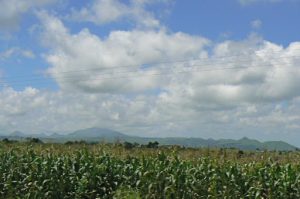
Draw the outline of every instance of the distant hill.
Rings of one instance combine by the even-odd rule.
[[[295,150],[296,148],[296,147],[285,142],[281,141],[266,141],[268,142],[264,142],[263,144],[266,149],[270,149],[271,150],[275,148],[275,149],[280,151],[281,149],[281,151],[288,150]]]
[[[23,137],[27,135],[19,131],[14,131],[14,132],[10,134],[10,136],[15,137]]]
[[[123,142],[125,141],[130,142],[135,142],[141,144],[146,144],[149,142],[159,141],[160,145],[178,145],[188,147],[200,147],[223,148],[235,148],[245,150],[273,150],[288,151],[295,150],[296,147],[285,142],[281,141],[275,141],[261,142],[254,139],[250,139],[246,137],[238,140],[228,139],[217,139],[219,140],[212,139],[192,138],[178,137],[156,138],[151,138],[134,136],[130,136],[113,130],[102,128],[89,128],[85,129],[81,129],[66,135],[59,134],[55,133],[51,135],[39,134],[34,134],[28,135],[21,132],[17,131],[8,136],[0,136],[0,139],[7,138],[11,139],[24,140],[25,137],[37,137],[41,139],[45,142],[57,142],[62,143],[67,141],[84,140],[90,142],[97,142],[101,141],[110,142],[114,142],[118,141]]]
[[[114,141],[117,139],[124,139],[128,137],[128,136],[119,132],[113,130],[102,128],[87,128],[89,129],[85,129],[79,130],[69,134],[66,136],[65,137],[78,140],[78,139],[85,140],[91,140],[95,141],[95,139],[99,139],[107,141]]]
[[[241,139],[237,140],[229,139],[222,139],[216,140],[212,139],[192,138],[175,137],[159,138],[145,138],[135,137],[131,137],[125,141],[135,142],[144,144],[148,142],[158,141],[162,145],[178,145],[188,147],[199,147],[222,148],[235,148],[245,150],[267,150],[290,151],[298,149],[294,146],[282,141],[277,141],[259,142],[258,140],[250,139],[245,137]]]
[[[227,139],[221,140],[216,140],[217,142],[217,146],[224,147],[230,147],[242,149],[247,150],[254,150],[258,149],[263,150],[294,150],[297,148],[285,142],[281,141],[277,141],[259,142],[259,141],[254,139],[250,139],[246,137],[243,138],[238,140],[230,140],[232,139],[225,140]]]

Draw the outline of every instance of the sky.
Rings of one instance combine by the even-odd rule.
[[[0,133],[5,134],[18,130],[27,133],[68,133],[79,129],[98,127],[113,129],[127,134],[148,137],[175,137],[230,138],[237,139],[245,137],[261,140],[283,140],[300,147],[300,0],[189,0],[185,1],[173,0],[94,0],[82,1],[60,0],[0,0]]]

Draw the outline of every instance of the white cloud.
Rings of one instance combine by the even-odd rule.
[[[272,104],[241,104],[230,109],[218,110],[204,110],[179,106],[175,102],[165,98],[163,96],[155,97],[139,96],[133,99],[129,99],[122,95],[118,95],[76,92],[50,91],[42,91],[29,87],[21,91],[16,91],[10,88],[6,88],[0,91],[0,129],[2,129],[2,133],[17,130],[21,130],[26,133],[57,132],[68,132],[83,128],[95,126],[114,129],[130,134],[144,136],[198,136],[207,138],[210,137],[224,137],[239,138],[246,135],[247,136],[266,139],[282,139],[287,140],[287,135],[291,135],[299,130],[300,99],[296,98],[287,104],[277,103],[277,107]],[[204,103],[202,100],[196,104]]]
[[[87,8],[83,8],[79,11],[77,11],[73,10],[73,14],[72,18],[75,20],[82,21],[89,21],[93,22],[97,24],[100,24],[112,22],[118,19],[122,16],[129,12],[129,8],[124,4],[116,0],[108,1],[110,0],[96,0],[98,1],[94,1],[92,5],[91,5]]]
[[[240,4],[244,5],[248,5],[256,3],[274,3],[283,1],[281,0],[238,0]]]
[[[69,17],[74,20],[79,21],[85,21],[94,23],[100,25],[117,21],[121,20],[128,19],[135,22],[138,26],[145,27],[156,28],[160,26],[160,22],[154,16],[152,12],[146,11],[145,7],[149,4],[160,3],[166,3],[170,0],[156,0],[152,1],[144,0],[132,0],[127,4],[121,1],[117,0],[95,0],[94,2],[86,7],[82,8],[78,10],[73,9],[72,13]]]
[[[251,21],[251,27],[255,29],[257,29],[261,28],[262,24],[262,21],[258,19]]]
[[[3,60],[8,59],[14,56],[21,56],[23,57],[32,59],[35,58],[35,54],[30,50],[24,49],[17,47],[14,47],[10,48],[2,52],[0,52],[0,60]]]
[[[55,79],[63,89],[78,89],[91,92],[134,92],[163,87],[162,83],[168,81],[168,78],[161,78],[155,75],[163,71],[163,65],[146,69],[141,68],[142,64],[156,62],[159,60],[175,60],[193,57],[198,58],[202,56],[204,52],[203,48],[210,42],[206,39],[201,37],[192,36],[182,33],[169,33],[164,30],[153,30],[143,31],[139,30],[125,31],[113,31],[105,38],[101,38],[93,34],[85,28],[76,34],[71,34],[60,20],[45,13],[40,13],[40,18],[44,26],[44,43],[52,48],[52,52],[45,57],[52,67],[48,71]],[[73,73],[66,73],[66,71],[78,71]],[[133,70],[137,72],[134,73],[128,73]],[[115,68],[119,66],[126,66],[124,67]],[[133,78],[126,78],[128,76]]]
[[[144,136],[164,136],[187,135],[194,136],[233,137],[237,138],[247,135],[251,137],[268,137],[263,132],[275,132],[271,136],[281,138],[279,130],[283,128],[288,132],[294,132],[297,128],[299,109],[293,111],[291,107],[297,107],[300,94],[300,67],[300,42],[293,42],[287,48],[267,41],[255,35],[241,41],[228,41],[212,44],[205,38],[181,33],[171,33],[164,30],[152,30],[112,31],[107,37],[102,38],[85,29],[75,33],[71,33],[60,20],[45,13],[40,13],[39,17],[44,25],[43,36],[44,44],[52,49],[45,56],[50,65],[48,72],[63,89],[58,92],[40,92],[42,99],[46,99],[45,105],[41,102],[39,108],[34,111],[28,111],[27,115],[32,114],[40,120],[39,124],[26,123],[20,120],[21,124],[9,127],[23,126],[25,130],[35,125],[35,129],[40,129],[44,126],[55,131],[69,131],[94,126],[103,126],[138,135],[142,131]],[[191,60],[187,62],[169,63],[151,66],[150,72],[140,67],[145,63],[152,63],[161,60],[173,61],[182,59]],[[130,78],[127,70],[138,70],[139,78]],[[168,75],[154,76],[148,74],[153,72],[162,73],[167,71]],[[155,87],[160,90],[150,94],[145,91]],[[291,103],[286,107],[279,105],[285,101]],[[113,70],[115,74],[106,74],[103,78],[103,74]],[[112,68],[122,66],[122,70]],[[127,95],[135,91],[135,95]],[[281,106],[281,113],[277,110]],[[62,125],[58,121],[65,121]],[[290,118],[284,121],[284,117]],[[7,119],[2,119],[8,123]]]
[[[22,91],[6,88],[0,91],[0,128],[8,131],[19,130],[30,132],[54,131],[58,132],[69,131],[95,126],[110,128],[137,135],[148,136],[176,136],[229,137],[238,138],[245,136],[267,138],[266,132],[274,132],[269,138],[285,138],[280,131],[284,129],[288,134],[298,131],[300,108],[300,42],[292,42],[289,46],[284,47],[253,35],[243,41],[233,41],[229,40],[213,44],[208,39],[183,33],[172,33],[162,28],[150,29],[138,29],[123,31],[113,31],[105,37],[101,37],[84,28],[76,33],[70,31],[59,19],[42,11],[38,15],[43,27],[42,37],[44,44],[50,50],[44,56],[49,65],[48,73],[57,82],[61,89],[57,91],[44,91],[29,87]],[[10,57],[15,50],[4,52],[3,57]],[[23,55],[31,56],[29,52],[23,51]],[[170,61],[170,63],[153,64],[152,63]],[[120,16],[116,15],[111,20],[118,20]],[[178,60],[189,60],[185,62],[173,62]],[[131,70],[138,71],[132,74]],[[158,76],[152,74],[164,74]]]
[[[299,66],[300,46],[300,42],[291,43],[286,49],[280,46],[260,39],[250,38],[246,40],[237,42],[231,41],[226,41],[215,46],[214,51],[214,56],[208,61],[207,65],[199,63],[204,68],[213,70],[209,71],[201,71],[192,73],[188,73],[180,76],[175,76],[173,80],[165,90],[168,90],[164,96],[165,103],[175,103],[184,110],[187,108],[203,110],[218,110],[234,108],[237,106],[245,104],[276,103],[285,100],[292,100],[300,95],[300,70]],[[217,57],[223,57],[221,60]]]
[[[139,88],[141,92],[146,89],[143,82],[147,77],[145,73],[141,74],[141,79],[138,83],[130,79],[122,80],[115,78],[119,86],[113,85],[114,81],[107,81],[95,90],[87,92],[79,82],[72,81],[68,87],[59,91],[43,91],[28,87],[20,92],[7,87],[0,91],[0,128],[5,132],[11,132],[15,130],[21,130],[25,132],[68,132],[82,128],[95,126],[111,128],[127,133],[144,136],[180,136],[225,137],[237,138],[247,136],[264,139],[283,139],[290,141],[284,133],[291,135],[298,131],[300,110],[299,83],[300,42],[293,42],[286,48],[256,37],[251,37],[243,41],[227,41],[215,44],[209,57],[198,60],[191,61],[187,64],[176,64],[176,70],[184,68],[192,72],[182,73],[172,72],[167,82],[158,85],[165,88],[161,92],[150,95],[143,93],[127,96],[128,88],[119,94],[117,88],[126,85],[130,85],[130,91]],[[59,57],[57,63],[52,65],[52,70],[57,72],[67,70],[85,70],[89,76],[94,72],[85,67],[99,66],[96,61],[91,63],[86,61],[96,59],[92,57],[97,55],[100,60],[114,60],[115,53],[109,53],[103,59],[100,54],[90,56],[93,52],[97,52],[103,49],[108,50],[109,36],[105,41],[89,33],[70,34],[60,21],[51,17],[46,25],[56,29],[53,33],[48,29],[47,34],[54,34],[55,38],[51,37],[53,52],[46,57]],[[175,47],[163,49],[165,55],[179,56],[177,52],[171,51],[178,46],[184,46],[179,40],[173,38],[175,34],[170,34],[155,32],[150,32],[151,38],[158,39],[155,35],[159,33],[165,38],[158,40],[167,46],[169,39]],[[150,61],[157,59],[155,52],[149,58],[150,49],[140,50],[138,64],[145,60]],[[126,39],[122,43],[127,43],[126,48],[115,44],[112,48],[130,49],[138,44],[132,44]],[[123,63],[132,60],[122,54],[117,54],[120,60],[116,64]],[[214,70],[218,67],[249,67],[230,70]],[[80,51],[76,48],[67,47],[72,43],[78,43],[84,50]],[[127,36],[120,37],[118,32],[114,39],[121,38],[127,38],[132,32],[125,32]],[[63,87],[66,82],[61,82],[53,72],[53,76]],[[202,48],[192,50],[198,53],[203,52]],[[80,79],[86,74],[79,74]],[[137,31],[144,36],[145,32]],[[82,64],[76,65],[77,61]]]
[[[35,102],[40,101],[36,99],[32,101],[33,98],[37,97],[37,96],[39,92],[38,90],[34,88],[29,87],[24,89],[24,91],[20,92],[14,91],[13,89],[9,88],[5,88],[1,93],[0,104],[1,102],[1,113],[4,115],[9,116],[7,117],[14,116],[23,115],[35,108],[40,104]]]
[[[31,59],[35,58],[35,54],[30,50],[22,50],[21,52],[22,56],[26,57],[27,58],[31,58]]]
[[[22,16],[24,14],[29,11],[33,8],[36,8],[42,6],[47,5],[56,1],[57,0],[1,0],[0,3],[0,30],[8,30],[17,27]]]
[[[169,33],[164,30],[152,31],[142,31],[138,30],[128,31],[114,31],[106,38],[102,39],[85,29],[76,34],[71,34],[60,20],[45,13],[40,13],[40,18],[44,24],[44,41],[53,49],[46,57],[51,66],[49,72],[63,89],[69,89],[93,92],[124,93],[131,91],[142,91],[155,88],[169,89],[168,93],[176,93],[187,92],[192,98],[206,100],[211,103],[216,104],[242,102],[252,102],[264,100],[276,101],[286,98],[293,98],[299,94],[294,89],[299,73],[298,68],[294,67],[298,59],[275,60],[274,51],[278,52],[279,56],[297,55],[298,43],[293,43],[289,48],[285,49],[275,44],[254,38],[239,42],[226,41],[216,45],[213,56],[233,56],[244,51],[245,62],[239,58],[224,59],[221,64],[228,67],[233,67],[239,65],[253,65],[253,68],[229,71],[206,72],[202,74],[198,73],[188,73],[184,76],[191,82],[184,88],[180,88],[181,75],[169,71],[170,75],[164,81],[150,74],[163,73],[163,67],[155,67],[150,70],[140,68],[141,64],[155,62],[159,60],[175,60],[193,57],[200,58],[207,53],[202,48],[209,42],[205,38],[193,36],[181,33]],[[111,68],[125,65],[131,65],[123,69],[134,69],[139,71],[132,76],[138,76],[142,78],[118,78],[118,76],[128,76],[127,71],[114,71],[117,75],[108,74],[103,77],[104,68]],[[212,57],[208,62],[208,67],[217,67],[221,65]],[[11,55],[13,50],[3,53],[3,57]],[[291,66],[284,69],[279,68],[280,65]],[[261,65],[269,65],[269,67],[254,68]],[[81,71],[74,73],[65,73],[65,71]],[[187,66],[193,66],[189,62]],[[195,87],[200,89],[195,91]],[[233,76],[235,78],[227,78]]]
[[[126,129],[126,126],[136,125],[142,118],[147,118],[153,103],[153,98],[141,98],[138,100],[130,100],[121,95],[95,94],[76,92],[68,92],[56,91],[58,92],[42,91],[29,87],[21,91],[17,91],[11,88],[5,88],[0,91],[0,127],[7,132],[11,132],[17,129],[25,132],[59,132],[72,131],[76,129],[85,128],[96,126],[117,129]]]

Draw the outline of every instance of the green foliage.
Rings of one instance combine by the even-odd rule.
[[[157,141],[153,141],[155,142],[150,142],[145,146],[148,148],[158,148],[159,144]]]
[[[41,149],[40,153],[35,149],[44,145],[38,145],[26,148],[10,147],[6,149],[0,148],[0,198],[127,198],[210,198],[300,198],[300,164],[279,164],[271,159],[262,161],[244,163],[228,160],[221,162],[211,157],[214,151],[210,149],[208,157],[201,157],[196,159],[184,160],[178,156],[179,151],[167,153],[160,149],[156,150],[144,149],[152,152],[157,151],[155,155],[128,156],[124,157],[110,155],[104,152],[100,154],[87,149],[78,149],[57,153]],[[218,153],[223,156],[228,155],[226,150],[219,150]],[[237,151],[238,156],[247,156],[246,152]],[[142,149],[129,150],[130,154],[137,150],[141,153]]]
[[[89,143],[83,140],[79,140],[81,141],[68,141],[64,143],[67,145],[85,145],[89,144]]]
[[[113,196],[114,199],[141,199],[140,193],[137,191],[130,188],[122,187],[118,189]]]
[[[26,138],[26,139],[29,143],[36,144],[41,144],[44,142],[38,138]]]
[[[125,141],[124,144],[123,144],[125,149],[134,149],[132,148],[136,147],[136,145],[132,143],[128,142]]]
[[[4,138],[3,140],[2,138],[2,142],[6,144],[11,144],[19,142],[15,140],[11,140],[7,138]]]
[[[140,146],[143,148],[147,148],[154,149],[158,148],[159,143],[156,141],[152,142],[148,142],[148,144]]]

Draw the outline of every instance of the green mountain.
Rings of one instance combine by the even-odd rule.
[[[275,141],[261,142],[254,139],[250,139],[246,137],[238,140],[228,139],[221,139],[217,140],[213,139],[191,138],[181,137],[151,138],[134,136],[130,136],[113,130],[102,128],[90,128],[86,129],[82,129],[66,135],[58,134],[56,133],[49,136],[42,134],[38,135],[36,134],[33,136],[41,139],[45,142],[56,142],[63,143],[67,141],[84,140],[90,142],[99,142],[103,141],[108,142],[125,142],[125,141],[134,143],[145,144],[156,141],[161,145],[177,145],[187,147],[196,147],[225,148],[235,148],[245,150],[270,150],[289,151],[297,149],[296,147],[285,142],[281,141]],[[21,132],[15,132],[8,136],[0,136],[0,139],[7,138],[15,139],[24,140],[25,137],[33,137],[31,136],[25,136],[25,134]]]
[[[250,139],[246,137],[243,138],[238,140],[225,139],[221,140],[216,140],[216,146],[218,147],[231,148],[231,147],[236,148],[247,150],[257,150],[255,149],[264,150],[280,150],[278,151],[285,150],[294,150],[297,148],[285,142],[281,141],[277,141],[259,142],[260,141],[254,139]]]
[[[281,141],[267,141],[269,142],[264,142],[263,144],[265,148],[271,150],[275,148],[275,149],[280,151],[289,150],[295,150],[296,147],[285,142]]]
[[[85,129],[74,131],[76,132],[71,133],[64,137],[71,139],[74,139],[79,140],[77,139],[87,140],[96,139],[100,139],[108,141],[114,141],[117,139],[123,139],[128,137],[128,136],[119,132],[113,130],[102,128],[87,128],[89,129]]]

